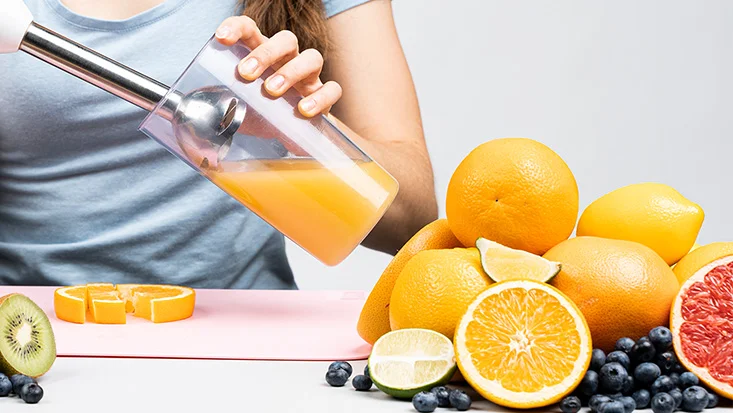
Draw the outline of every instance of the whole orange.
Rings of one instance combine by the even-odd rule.
[[[540,142],[525,138],[503,138],[487,142],[475,148],[462,161],[453,173],[447,189],[446,212],[450,226],[457,238],[467,247],[472,247],[480,236],[507,246],[540,255],[570,236],[575,226],[579,210],[579,199],[577,183],[567,164],[552,150]]]
[[[370,293],[362,309],[357,325],[358,334],[369,344],[373,344],[383,335],[390,331],[389,310],[390,301],[395,282],[406,263],[417,253],[425,250],[453,248],[462,246],[450,229],[446,219],[438,219],[428,224],[416,233],[397,253],[385,269]]]
[[[419,252],[406,264],[395,283],[390,302],[390,321],[392,330],[411,328],[422,328],[440,332],[452,340],[457,324],[474,298],[493,283],[482,269],[479,251],[475,248],[455,248],[451,249],[429,250]]]
[[[561,243],[549,250],[543,257],[561,263],[563,269],[549,282],[575,302],[583,314],[590,328],[594,347],[610,352],[619,338],[628,337],[636,340],[645,335],[654,327],[668,324],[671,307],[679,288],[677,278],[663,259],[650,248],[636,242],[586,236],[572,238]]]

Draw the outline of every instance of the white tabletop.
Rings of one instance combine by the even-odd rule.
[[[83,358],[65,358],[58,358],[51,370],[38,381],[45,391],[44,398],[36,405],[25,405],[19,398],[0,399],[0,412],[71,413],[112,413],[151,412],[166,413],[189,412],[290,412],[297,413],[324,412],[352,413],[399,412],[416,412],[409,401],[397,401],[374,388],[368,393],[355,391],[349,382],[342,388],[331,387],[324,381],[329,362],[220,361],[206,360]],[[510,412],[477,397],[471,390],[461,387],[474,397],[473,411]],[[362,372],[366,361],[351,362],[356,375]],[[733,413],[733,408],[719,408],[705,412]],[[534,411],[560,412],[556,407]],[[437,408],[436,412],[448,412],[457,410]]]

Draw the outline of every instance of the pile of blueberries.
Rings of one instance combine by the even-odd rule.
[[[445,408],[452,407],[459,411],[465,411],[469,409],[472,403],[470,396],[462,390],[458,389],[451,389],[445,386],[436,386],[429,391],[425,391],[415,394],[412,399],[413,406],[418,412],[427,413],[435,411],[437,407]]]
[[[437,386],[428,391],[424,391],[416,394],[412,399],[413,406],[418,412],[427,413],[435,411],[437,407],[453,407],[460,411],[464,411],[470,408],[472,401],[469,395],[460,389],[451,389],[445,386]],[[350,363],[343,361],[335,361],[330,364],[325,377],[327,383],[334,387],[343,387],[353,374],[353,368]],[[354,376],[352,380],[352,385],[356,391],[368,391],[372,388],[373,383],[369,374],[369,366],[366,365],[363,374]]]
[[[14,394],[21,398],[26,404],[36,404],[42,399],[44,391],[33,378],[20,374],[13,375],[9,378],[0,372],[0,397],[7,397]]]
[[[353,368],[350,363],[343,361],[335,361],[330,364],[325,377],[328,384],[334,387],[343,387],[349,379],[353,373]],[[368,365],[366,365],[363,374],[355,376],[352,380],[353,387],[358,391],[367,391],[371,389],[373,385],[373,383],[369,375]]]
[[[647,336],[642,337],[636,341],[630,338],[621,338],[616,342],[614,350],[606,355],[601,349],[593,349],[590,367],[574,393],[561,401],[560,406],[563,413],[576,413],[585,405],[594,413],[629,413],[637,409],[651,408],[654,413],[672,413],[676,411],[693,412],[700,412],[707,408],[716,407],[719,399],[715,393],[707,390],[695,374],[686,370],[678,361],[672,347],[672,333],[668,328],[661,326],[650,330]]]

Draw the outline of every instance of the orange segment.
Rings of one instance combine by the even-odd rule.
[[[494,284],[475,299],[457,327],[454,341],[458,365],[464,377],[481,395],[497,404],[512,408],[534,408],[547,406],[560,400],[575,389],[583,377],[590,363],[592,347],[590,331],[579,309],[561,292],[548,284],[527,280],[514,280]]]
[[[134,307],[132,301],[132,289],[141,286],[138,284],[118,284],[116,287],[120,299],[126,302],[126,313],[134,313]]]
[[[93,322],[100,324],[126,324],[125,301],[121,300],[116,291],[109,291],[107,292],[100,292],[89,294],[91,298],[89,302],[91,318]]]
[[[57,317],[62,320],[74,323],[84,324],[86,319],[87,305],[86,299],[87,293],[86,286],[71,286],[56,289],[54,293],[54,309]]]
[[[185,287],[167,286],[148,286],[133,289],[133,304],[135,308],[135,316],[148,319],[156,323],[176,321],[190,317],[193,312],[195,301],[195,294],[193,290]]]

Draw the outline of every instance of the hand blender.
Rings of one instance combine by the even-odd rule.
[[[152,111],[170,90],[167,86],[84,46],[74,42],[33,21],[32,15],[22,0],[6,0],[3,15],[0,20],[0,53],[12,53],[20,50],[113,94],[148,111]],[[230,140],[244,119],[245,109],[229,89],[222,86],[208,86],[184,95],[175,91],[168,95],[158,113],[173,124],[178,139],[200,146],[203,140],[213,140],[225,151],[229,146],[224,144]],[[214,131],[213,135],[203,131]]]
[[[323,263],[334,265],[340,262],[356,248],[376,225],[394,199],[398,190],[397,181],[358,147],[324,115],[306,118],[298,113],[297,104],[302,97],[292,89],[276,99],[264,91],[264,80],[273,72],[269,69],[257,79],[245,82],[236,71],[237,64],[251,51],[240,41],[228,48],[211,37],[174,84],[167,86],[47,28],[35,22],[23,0],[4,0],[0,19],[0,53],[24,52],[100,88],[149,112],[138,128]]]

